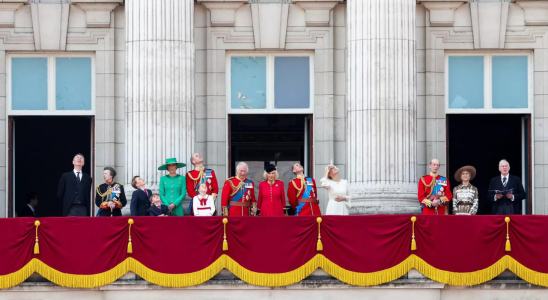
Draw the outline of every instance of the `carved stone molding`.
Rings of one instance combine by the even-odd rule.
[[[86,27],[93,28],[110,27],[111,16],[111,12],[120,4],[116,3],[92,3],[86,2],[82,3],[78,1],[73,1],[73,4],[75,4],[85,11],[86,17]]]
[[[540,1],[520,1],[516,3],[524,9],[525,25],[530,26],[544,26],[548,25],[548,2]]]
[[[474,47],[477,49],[503,49],[505,41],[507,23],[509,6],[509,2],[486,2],[482,3],[475,2],[470,3],[472,26],[474,38]]]
[[[69,4],[30,3],[34,35],[35,50],[59,50],[64,51],[66,47],[66,42],[68,26],[69,8]]]
[[[289,4],[275,3],[265,3],[261,4],[251,4],[252,19],[255,42],[255,49],[285,49],[285,43],[288,20],[289,8]]]
[[[15,21],[15,11],[24,5],[22,4],[24,3],[0,3],[0,27],[9,28],[10,28],[14,27]]]
[[[197,1],[206,7],[210,12],[211,18],[211,23],[213,27],[231,27],[235,26],[235,14],[237,9],[245,3],[244,1],[225,2],[205,1]]]
[[[305,1],[295,1],[295,4],[302,8],[305,12],[305,18],[306,26],[310,27],[314,27],[329,26],[330,18],[330,12],[339,2],[335,1],[327,2]]]
[[[459,1],[453,2],[423,2],[422,4],[429,10],[430,14],[430,26],[453,26],[455,10],[461,6],[465,2]]]

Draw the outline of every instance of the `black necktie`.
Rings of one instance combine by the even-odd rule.
[[[504,188],[506,186],[507,182],[507,178],[505,177],[503,177],[503,181],[502,181]]]
[[[80,171],[79,173],[78,171],[76,176],[79,181],[81,181],[80,178]]]

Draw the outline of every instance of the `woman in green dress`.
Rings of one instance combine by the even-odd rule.
[[[178,168],[186,167],[186,164],[178,162],[176,158],[167,158],[165,164],[159,167],[158,170],[165,170],[169,171],[169,174],[161,177],[159,188],[162,204],[167,205],[170,211],[173,216],[184,216],[184,211],[182,203],[186,193],[186,179],[184,175],[180,175],[176,173]]]

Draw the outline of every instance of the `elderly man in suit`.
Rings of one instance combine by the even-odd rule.
[[[90,211],[92,180],[88,174],[83,173],[82,169],[85,163],[84,156],[79,153],[74,156],[73,160],[74,170],[63,174],[59,182],[57,196],[63,203],[63,216],[89,216]]]
[[[502,175],[492,178],[489,185],[488,200],[493,201],[491,214],[496,215],[520,214],[521,210],[522,200],[526,198],[526,194],[524,190],[523,186],[519,177],[509,174],[510,168],[509,162],[505,160],[501,160],[499,163],[499,170]]]
[[[145,188],[145,183],[144,179],[139,176],[134,176],[131,183],[132,187],[136,189],[133,191],[132,196],[130,207],[131,216],[149,216],[149,210],[151,206],[151,202],[150,197],[152,194],[151,190]]]

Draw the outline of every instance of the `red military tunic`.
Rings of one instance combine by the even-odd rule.
[[[422,214],[436,214],[436,208],[431,205],[436,195],[441,200],[442,205],[437,208],[437,215],[449,214],[448,213],[447,205],[451,202],[452,197],[449,180],[446,178],[436,174],[431,173],[420,178],[419,182],[418,193],[418,200],[424,206]]]
[[[259,195],[258,199],[257,208],[261,210],[261,216],[284,216],[283,208],[286,206],[285,201],[285,194],[284,190],[283,181],[277,179],[273,184],[269,184],[268,181],[264,181],[260,182],[259,191]]]
[[[215,199],[219,189],[217,179],[215,173],[212,169],[196,168],[197,169],[187,172],[186,177],[186,187],[188,196],[192,199],[199,194],[197,190],[200,183],[205,183],[207,187],[207,194],[212,195],[214,199]],[[193,202],[191,199],[189,210],[192,216],[193,214],[193,210],[192,208]]]
[[[222,196],[222,207],[228,209],[228,216],[250,216],[250,208],[252,204],[256,202],[254,191],[254,183],[248,179],[240,179],[236,176],[226,180],[223,187]]]
[[[317,189],[315,181],[313,178],[306,177],[302,175],[298,175],[297,178],[290,181],[288,186],[287,197],[291,206],[295,212],[295,215],[301,216],[314,215],[321,215],[319,204],[319,200],[317,198]]]

